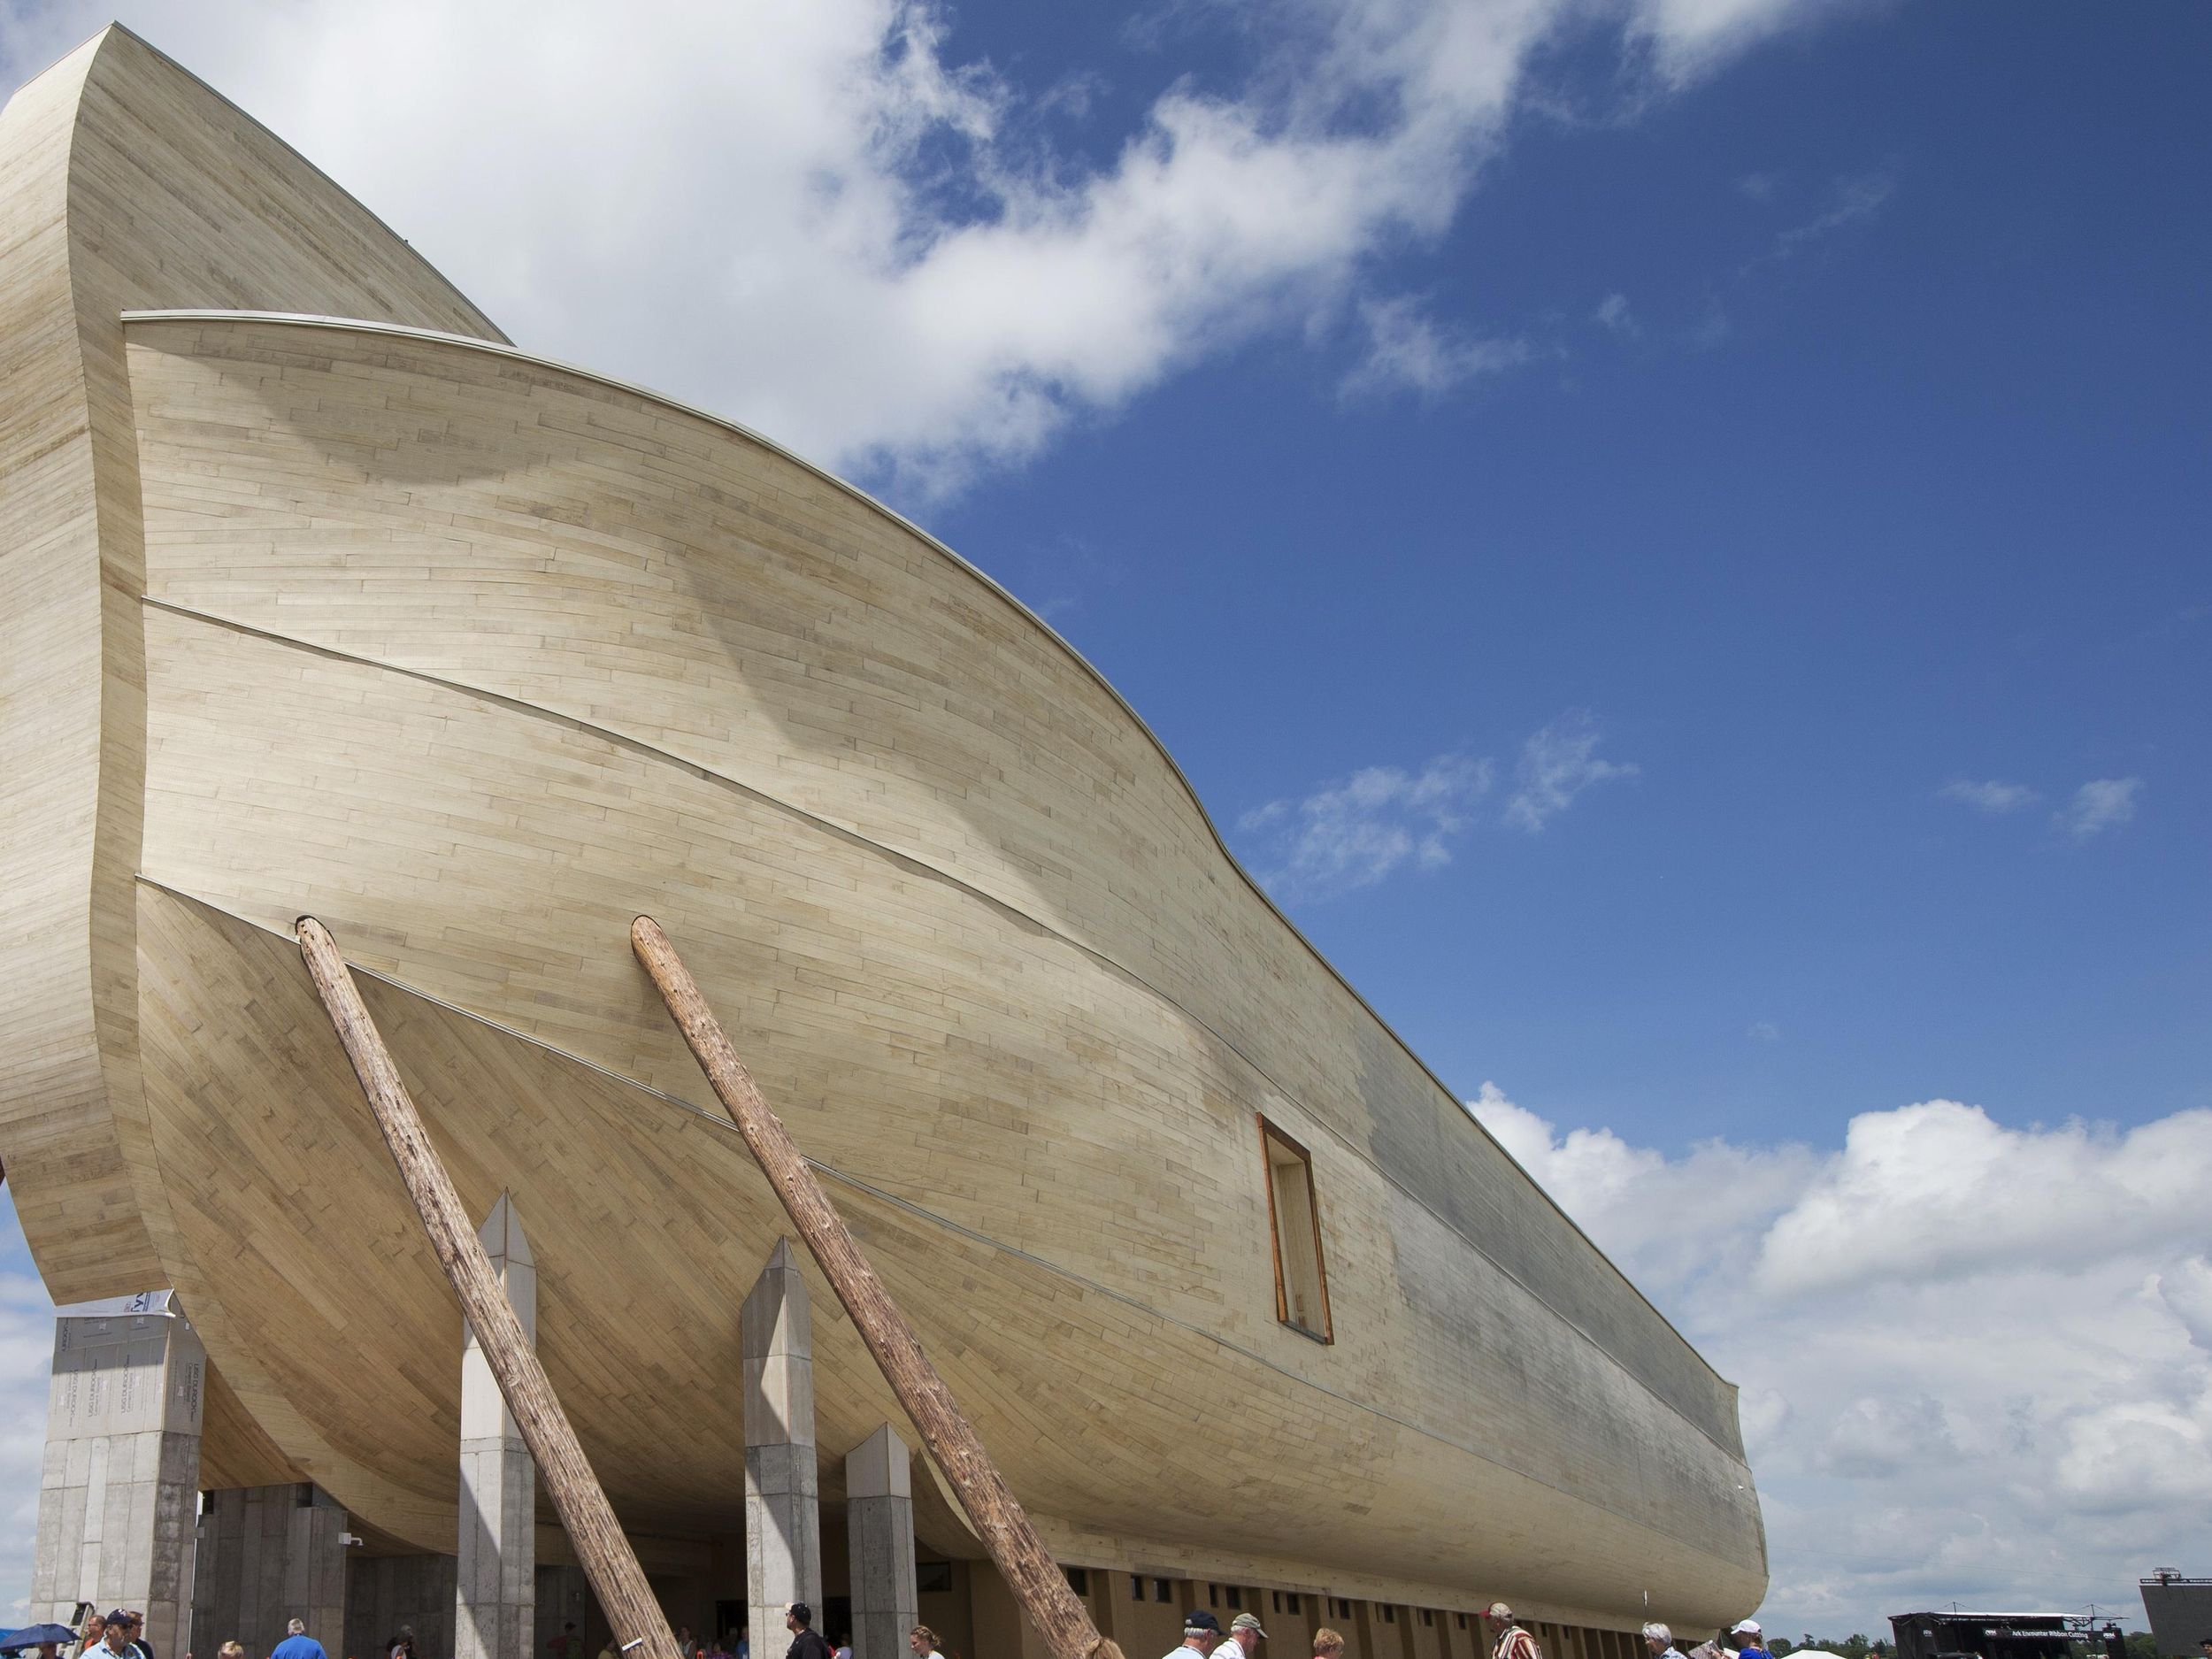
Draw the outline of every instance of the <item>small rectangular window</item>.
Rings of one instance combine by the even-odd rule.
[[[1304,1147],[1262,1118],[1258,1119],[1266,1175],[1275,1275],[1276,1310],[1279,1321],[1323,1342],[1333,1341],[1318,1210],[1310,1154]]]
[[[1395,1623],[1395,1609],[1394,1605],[1384,1603],[1381,1607],[1381,1613],[1384,1623]]]
[[[1153,1582],[1155,1602],[1163,1604],[1169,1603],[1172,1599],[1171,1581],[1164,1578],[1154,1578]]]
[[[1242,1610],[1241,1594],[1240,1586],[1231,1586],[1226,1588],[1225,1600],[1226,1607],[1233,1611],[1239,1611]]]
[[[950,1594],[953,1590],[952,1564],[949,1562],[918,1561],[916,1565],[918,1594]]]
[[[1130,1594],[1132,1601],[1141,1601],[1144,1598],[1144,1583],[1142,1576],[1132,1574],[1129,1580]]]
[[[1432,1609],[1424,1609],[1419,1611],[1423,1627],[1433,1627],[1433,1614]]]
[[[1463,1611],[1455,1614],[1455,1625],[1457,1629],[1463,1630],[1467,1629],[1467,1616]]]
[[[1070,1587],[1078,1597],[1088,1595],[1088,1583],[1087,1570],[1079,1566],[1064,1566],[1064,1572]]]

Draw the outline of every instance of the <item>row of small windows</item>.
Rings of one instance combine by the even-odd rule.
[[[1133,1573],[1127,1576],[1127,1592],[1131,1601],[1170,1604],[1175,1598],[1171,1579]],[[1245,1610],[1245,1590],[1241,1586],[1207,1583],[1206,1605],[1233,1612]],[[1271,1611],[1296,1617],[1306,1617],[1302,1593],[1277,1590],[1269,1592]],[[1348,1622],[1354,1616],[1354,1601],[1344,1598],[1324,1596],[1328,1617]],[[1088,1571],[1079,1567],[1064,1568],[1071,1587],[1079,1595],[1089,1594]],[[1374,1603],[1383,1623],[1395,1624],[1397,1608],[1392,1604]],[[1417,1609],[1422,1626],[1434,1628],[1437,1615],[1435,1609]],[[1452,1615],[1455,1629],[1469,1629],[1469,1615],[1462,1612]],[[1252,1593],[1256,1609],[1257,1591]]]
[[[1145,1573],[1125,1575],[1129,1601],[1170,1606],[1179,1603],[1210,1608],[1227,1615],[1242,1610],[1261,1610],[1261,1591],[1236,1585],[1172,1579]],[[1561,1655],[1563,1659],[1642,1659],[1640,1641],[1632,1634],[1613,1630],[1579,1629],[1538,1622],[1529,1627],[1546,1652]],[[1349,1626],[1364,1605],[1382,1624],[1397,1625],[1400,1605],[1382,1602],[1360,1603],[1348,1598],[1326,1594],[1316,1598],[1323,1620]],[[1268,1608],[1272,1613],[1301,1619],[1307,1617],[1305,1596],[1298,1591],[1268,1591]],[[937,1570],[944,1581],[917,1584],[922,1592],[950,1590],[950,1563],[918,1563],[918,1579]],[[1088,1599],[1092,1590],[1091,1569],[1067,1565],[1063,1570],[1075,1594]],[[1444,1615],[1441,1609],[1409,1607],[1425,1628],[1436,1629]],[[1452,1612],[1451,1627],[1464,1632],[1476,1628],[1476,1614]],[[1101,1572],[1100,1594],[1112,1594],[1113,1573]],[[1447,1653],[1456,1645],[1445,1642]],[[1478,1654],[1484,1644],[1477,1638]]]

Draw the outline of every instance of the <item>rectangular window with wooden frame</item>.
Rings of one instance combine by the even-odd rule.
[[[1261,1117],[1258,1120],[1267,1182],[1275,1275],[1276,1310],[1279,1321],[1323,1343],[1333,1341],[1319,1218],[1310,1156],[1303,1146]]]

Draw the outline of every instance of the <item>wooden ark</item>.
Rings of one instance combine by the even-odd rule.
[[[1171,1602],[1211,1591],[1348,1629],[1358,1653],[1473,1654],[1473,1611],[1501,1594],[1552,1626],[1563,1659],[1627,1659],[1620,1634],[1648,1616],[1708,1629],[1757,1605],[1767,1565],[1733,1391],[1549,1202],[1240,870],[1157,739],[1088,665],[1020,604],[913,526],[755,434],[626,385],[525,354],[393,233],[268,132],[127,31],[111,28],[21,89],[0,122],[0,1153],[34,1256],[58,1302],[174,1286],[212,1364],[203,1485],[313,1481],[384,1540],[452,1551],[461,1320],[298,961],[292,921],[312,911],[336,933],[472,1210],[511,1189],[538,1260],[540,1353],[627,1528],[703,1585],[738,1516],[737,1310],[783,1219],[626,947],[634,914],[664,924],[1055,1552],[1086,1575],[1108,1632],[1153,1640]],[[897,1409],[830,1295],[818,1294],[817,1410],[826,1498],[845,1453]],[[938,1493],[917,1494],[924,1545],[954,1562],[982,1553]]]

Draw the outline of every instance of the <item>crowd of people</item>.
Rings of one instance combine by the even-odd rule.
[[[144,1636],[143,1614],[119,1609],[87,1616],[72,1655],[61,1655],[56,1642],[40,1644],[38,1659],[160,1659]],[[1250,1659],[1267,1633],[1254,1613],[1239,1613],[1225,1632],[1211,1611],[1195,1609],[1185,1616],[1182,1642],[1164,1659]],[[1683,1652],[1668,1625],[1647,1622],[1640,1632],[1650,1659],[1771,1659],[1757,1622],[1747,1618]],[[792,1639],[783,1659],[855,1659],[849,1633],[832,1642],[813,1629],[813,1611],[806,1603],[787,1606],[784,1624]],[[1521,1625],[1508,1603],[1495,1602],[1483,1616],[1494,1634],[1489,1659],[1546,1659],[1533,1635]],[[740,1630],[733,1644],[695,1642],[686,1627],[675,1632],[679,1659],[752,1659],[749,1627]],[[288,1635],[273,1648],[269,1659],[329,1659],[300,1618],[292,1618]],[[545,1644],[551,1659],[585,1659],[585,1643],[572,1621]],[[946,1659],[933,1630],[918,1624],[908,1632],[909,1659]],[[1312,1659],[1352,1659],[1342,1634],[1325,1626],[1312,1635]],[[417,1659],[413,1632],[404,1626],[380,1648],[380,1659]],[[1118,1643],[1102,1637],[1090,1648],[1088,1659],[1126,1659]],[[223,1643],[217,1659],[246,1659],[244,1648],[235,1640]],[[597,1659],[626,1659],[611,1635]]]
[[[1182,1643],[1164,1659],[1252,1659],[1253,1651],[1267,1635],[1259,1618],[1250,1613],[1239,1613],[1225,1633],[1212,1612],[1195,1609],[1186,1616]],[[1672,1631],[1664,1624],[1647,1623],[1640,1631],[1651,1659],[1771,1659],[1756,1621],[1746,1619],[1684,1654],[1677,1647]],[[1535,1637],[1520,1624],[1509,1606],[1502,1601],[1491,1604],[1484,1617],[1494,1634],[1490,1659],[1545,1659]],[[1321,1627],[1312,1636],[1312,1659],[1347,1659],[1347,1639],[1334,1629]],[[1089,1659],[1126,1659],[1118,1643],[1102,1637],[1089,1650]],[[820,1659],[819,1655],[801,1655],[795,1647],[787,1659]]]
[[[786,1659],[854,1659],[850,1634],[841,1634],[834,1645],[812,1629],[814,1614],[808,1603],[790,1603],[786,1609],[786,1627],[792,1638]],[[939,1638],[927,1625],[916,1624],[906,1633],[910,1659],[947,1659],[939,1649]],[[726,1659],[749,1659],[749,1628],[740,1632],[736,1653],[726,1655]],[[712,1653],[703,1655],[686,1648],[684,1632],[679,1632],[679,1659],[715,1659]]]
[[[78,1642],[65,1644],[49,1642],[38,1644],[38,1659],[158,1659],[152,1644],[144,1635],[144,1615],[137,1610],[118,1609],[105,1613],[88,1613],[80,1627]],[[288,1621],[287,1635],[271,1649],[269,1659],[329,1659],[320,1642],[307,1633],[303,1620],[295,1617]],[[417,1659],[414,1636],[411,1628],[403,1626],[377,1649],[380,1659]],[[235,1640],[221,1642],[216,1659],[248,1659],[244,1646]],[[71,1651],[64,1655],[59,1649],[65,1645]],[[182,1659],[195,1659],[188,1652]]]
[[[100,1659],[104,1654],[111,1659],[157,1659],[153,1645],[144,1637],[144,1614],[135,1609],[114,1609],[104,1614],[96,1611],[86,1612],[79,1630],[80,1640],[73,1645],[73,1659]],[[57,1659],[62,1643],[41,1642],[37,1648],[39,1659]]]
[[[1225,1632],[1212,1612],[1195,1609],[1185,1616],[1182,1642],[1164,1659],[1249,1659],[1267,1634],[1259,1617],[1249,1612],[1237,1614]],[[1747,1617],[1683,1654],[1669,1625],[1654,1622],[1642,1625],[1640,1633],[1651,1659],[1772,1659],[1757,1621]],[[1490,1659],[1546,1659],[1533,1635],[1521,1625],[1509,1604],[1494,1602],[1483,1616],[1494,1634]],[[849,1636],[834,1647],[812,1629],[812,1609],[803,1602],[787,1607],[786,1626],[793,1637],[784,1659],[852,1659]],[[1347,1659],[1347,1640],[1335,1630],[1323,1626],[1312,1637],[1312,1659]],[[908,1632],[910,1659],[942,1659],[933,1631],[918,1624]],[[735,1655],[701,1655],[687,1644],[688,1632],[678,1634],[680,1659],[750,1659],[749,1644],[742,1634]],[[1101,1638],[1089,1647],[1087,1659],[1126,1659],[1122,1647],[1111,1639]],[[599,1659],[622,1659],[611,1645]]]

